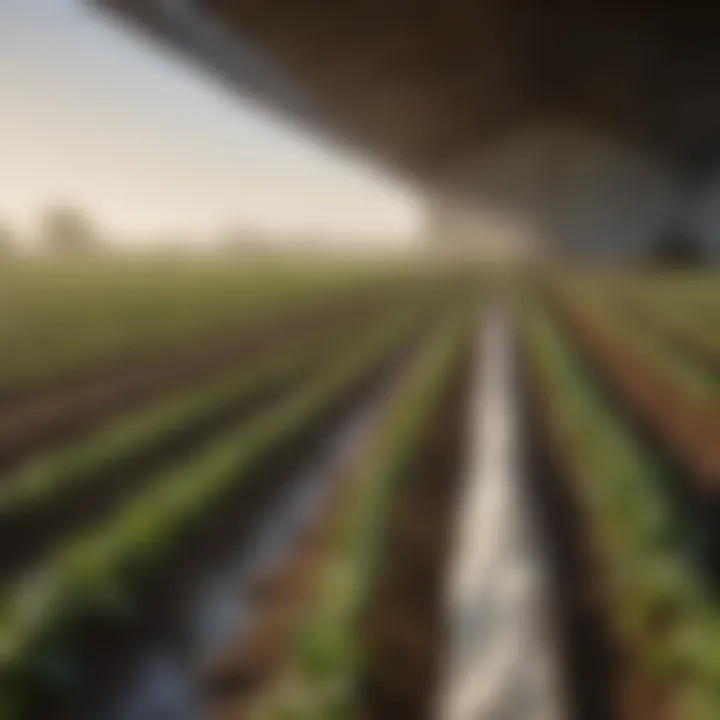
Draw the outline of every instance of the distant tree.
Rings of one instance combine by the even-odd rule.
[[[651,252],[651,264],[658,266],[671,267],[692,267],[702,265],[706,260],[700,244],[696,238],[686,231],[673,227],[666,230],[660,237]]]
[[[96,228],[87,215],[82,211],[69,207],[55,207],[46,211],[41,222],[41,241],[45,250],[57,255],[65,256],[74,255],[84,255],[96,251],[100,245],[100,238]]]
[[[246,229],[232,228],[221,233],[218,244],[221,251],[231,254],[238,255],[256,254],[261,253],[267,248],[259,234]]]
[[[16,243],[14,235],[10,229],[5,225],[0,223],[0,261],[5,260],[14,256],[16,249]]]

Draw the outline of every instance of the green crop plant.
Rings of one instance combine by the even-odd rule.
[[[550,421],[573,472],[575,488],[588,515],[590,526],[586,530],[596,539],[610,591],[617,635],[637,649],[641,669],[673,692],[680,708],[678,717],[688,720],[709,720],[720,716],[720,612],[699,576],[695,572],[682,541],[669,500],[660,487],[663,468],[622,422],[620,416],[590,377],[573,348],[549,313],[537,305],[524,307],[523,331],[526,350],[546,398]]]
[[[309,425],[319,420],[340,398],[407,341],[418,328],[407,316],[392,316],[348,347],[325,372],[243,427],[222,437],[197,457],[154,481],[144,493],[130,502],[107,523],[69,541],[54,556],[27,577],[7,588],[0,601],[0,710],[13,719],[20,716],[35,688],[51,685],[54,680],[72,678],[72,672],[58,674],[57,667],[72,668],[72,638],[85,617],[100,617],[121,623],[131,613],[145,583],[189,527],[207,517],[231,491],[250,483],[263,464]]]
[[[0,487],[0,519],[26,514],[52,501],[62,492],[83,486],[124,460],[149,452],[177,434],[231,403],[239,403],[283,383],[299,380],[313,373],[335,354],[342,352],[343,344],[348,342],[348,331],[334,331],[332,336],[308,343],[292,343],[266,357],[255,358],[240,369],[154,404],[148,408],[133,412],[111,421],[86,437],[69,445],[37,455],[4,478]]]
[[[379,269],[344,267],[263,265],[246,268],[234,264],[200,263],[189,266],[147,263],[74,265],[62,264],[19,266],[0,281],[0,348],[0,391],[16,391],[31,388],[36,384],[110,363],[188,346],[258,327],[287,317],[384,293],[401,296],[403,286],[394,287],[392,274]],[[412,290],[412,279],[400,279]],[[418,284],[430,284],[427,279],[419,278]]]
[[[391,400],[385,416],[373,438],[378,438],[350,478],[355,493],[351,507],[339,527],[313,599],[297,628],[289,653],[289,669],[257,701],[253,716],[258,720],[350,720],[358,716],[357,678],[365,660],[361,614],[368,601],[376,577],[381,568],[394,499],[401,483],[408,481],[407,472],[423,441],[423,430],[438,407],[468,340],[468,324],[466,316],[446,327],[430,345]]]
[[[708,371],[705,365],[686,353],[673,346],[669,339],[654,333],[648,328],[637,323],[632,323],[628,318],[612,308],[610,304],[577,294],[566,301],[576,303],[586,317],[613,342],[618,343],[651,367],[656,369],[688,396],[688,400],[700,404],[712,404],[717,399],[720,388],[720,380],[715,373]]]

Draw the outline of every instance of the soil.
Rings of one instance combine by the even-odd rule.
[[[30,720],[86,720],[123,686],[143,652],[158,643],[183,644],[177,636],[188,597],[211,576],[213,569],[237,554],[240,545],[251,541],[257,517],[269,509],[289,482],[298,476],[297,471],[322,449],[324,439],[330,430],[352,414],[363,398],[380,387],[407,352],[407,348],[389,358],[341,398],[316,422],[308,426],[284,447],[267,459],[264,467],[256,474],[251,483],[244,483],[213,512],[191,528],[154,573],[142,593],[131,619],[118,623],[89,618],[77,630],[73,653],[78,682],[74,693],[35,693]]]
[[[697,330],[681,328],[666,320],[660,309],[654,309],[628,299],[621,298],[618,303],[618,310],[631,318],[633,323],[639,325],[647,327],[652,333],[662,338],[670,344],[679,352],[687,356],[697,363],[710,375],[720,374],[720,351],[697,336]]]
[[[667,688],[660,687],[642,672],[638,658],[642,649],[637,638],[632,643],[620,636],[613,621],[613,591],[608,582],[600,551],[594,542],[591,519],[577,492],[577,484],[583,480],[577,476],[566,450],[553,427],[551,412],[552,400],[529,365],[525,363],[521,370],[522,410],[527,489],[549,551],[549,566],[554,590],[555,624],[559,631],[570,720],[679,720],[672,712],[672,699]]]
[[[593,380],[616,406],[618,416],[643,444],[663,469],[662,479],[681,520],[693,529],[688,538],[690,549],[708,580],[720,589],[720,442],[720,424],[716,412],[703,410],[647,363],[633,355],[593,324],[578,307],[550,294],[551,304],[556,315],[573,340],[578,356],[588,369]]]
[[[349,467],[339,478],[318,521],[306,529],[291,552],[280,565],[275,573],[258,589],[257,610],[248,633],[230,641],[224,650],[207,669],[204,679],[205,708],[202,717],[211,720],[240,720],[249,716],[259,697],[272,683],[280,678],[285,668],[287,649],[303,612],[310,602],[326,560],[333,546],[338,525],[345,516],[353,496],[352,473]]]
[[[366,618],[371,655],[379,661],[364,672],[360,698],[366,718],[430,718],[434,687],[438,678],[444,625],[442,615],[442,592],[449,551],[457,485],[459,479],[469,365],[467,361],[450,388],[442,407],[427,429],[423,451],[412,467],[397,503],[386,566]],[[245,641],[229,648],[207,674],[207,718],[214,720],[236,720],[247,717],[258,694],[283,672],[287,643],[302,608],[308,602],[331,545],[333,533],[353,496],[351,483],[340,482],[319,523],[310,529],[264,590],[261,608]]]
[[[658,440],[673,448],[695,476],[694,481],[708,492],[720,492],[720,446],[717,441],[720,436],[720,416],[715,408],[698,404],[649,363],[640,358],[612,338],[592,321],[577,304],[566,298],[551,295],[551,303],[556,314],[589,359],[606,377],[615,394],[642,415],[645,423],[656,433]]]
[[[428,426],[422,447],[393,501],[394,515],[384,563],[365,619],[362,633],[368,642],[367,662],[359,689],[363,717],[369,720],[424,720],[431,717],[436,704],[446,626],[444,615],[444,591],[452,541],[452,528],[456,514],[456,500],[461,478],[469,392],[470,362],[469,356],[451,382],[441,407]]]
[[[201,346],[191,345],[160,357],[130,360],[127,364],[119,363],[105,371],[97,371],[15,399],[0,405],[0,469],[17,462],[41,448],[69,439],[114,414],[142,406],[184,386],[206,380],[241,363],[250,362],[290,343],[313,339],[369,316],[382,307],[381,299],[361,297],[336,303],[329,301],[322,307],[289,315],[270,323],[204,342]]]
[[[176,466],[200,450],[202,446],[231,428],[238,428],[264,407],[269,405],[292,387],[292,381],[285,380],[271,388],[265,389],[240,401],[230,399],[227,404],[214,410],[206,417],[198,417],[192,425],[166,438],[146,452],[125,458],[119,458],[109,469],[54,495],[51,501],[29,509],[0,517],[0,546],[4,548],[0,560],[0,581],[8,582],[45,556],[67,536],[79,533],[91,525],[101,524],[114,510],[142,490],[165,467]],[[295,383],[302,381],[302,377],[294,379]]]

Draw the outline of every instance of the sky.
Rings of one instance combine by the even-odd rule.
[[[321,145],[318,139],[233,93],[199,69],[83,4],[81,0],[0,0],[0,220],[23,234],[32,234],[41,210],[53,204],[79,206],[102,226],[127,242],[145,243],[150,238],[180,236],[206,239],[232,227],[279,233],[345,238],[368,235],[399,243],[411,236],[419,217],[418,202],[405,188],[373,168]]]

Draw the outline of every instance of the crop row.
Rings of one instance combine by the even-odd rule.
[[[624,301],[622,298],[615,306],[614,311],[626,314],[634,327],[641,327],[663,339],[677,350],[705,369],[705,373],[714,379],[715,385],[720,385],[720,343],[714,333],[713,323],[698,322],[698,318],[689,311],[676,307],[672,309],[665,309],[657,302],[649,299]],[[718,394],[717,387],[713,390]]]
[[[525,345],[543,408],[546,432],[562,457],[573,488],[587,514],[590,532],[603,574],[601,585],[609,595],[614,633],[637,680],[664,698],[671,716],[689,720],[707,720],[720,716],[720,653],[720,614],[709,590],[688,559],[675,508],[662,487],[663,466],[640,441],[592,377],[558,323],[547,312],[537,307],[526,310]]]
[[[12,311],[0,337],[4,353],[0,362],[0,388],[15,391],[21,386],[69,373],[77,368],[161,350],[185,341],[200,342],[220,333],[260,325],[290,310],[309,309],[330,297],[341,298],[358,289],[349,285],[344,291],[333,283],[291,281],[281,285],[251,277],[245,272],[203,274],[187,277],[170,274],[139,279],[120,271],[113,282],[71,285],[61,272],[63,282],[57,290],[32,287],[31,292],[5,287],[5,305]]]
[[[621,319],[631,332],[649,335],[659,343],[665,343],[677,352],[688,357],[690,361],[704,367],[706,373],[714,377],[717,385],[717,377],[720,370],[720,343],[716,335],[717,323],[720,318],[720,293],[716,293],[714,307],[685,301],[670,290],[663,295],[661,288],[646,288],[633,285],[621,287],[579,288],[574,295],[581,301],[589,299],[603,307],[615,317]],[[714,309],[714,313],[708,311]]]
[[[287,667],[253,702],[253,717],[265,720],[291,716],[298,719],[352,718],[358,715],[362,701],[358,693],[367,660],[367,628],[363,619],[378,582],[378,577],[387,563],[388,536],[402,485],[413,481],[408,471],[418,456],[430,418],[438,409],[451,380],[456,374],[460,357],[468,342],[468,322],[462,319],[441,332],[428,347],[396,392],[386,413],[373,435],[364,459],[351,473],[352,500],[337,525],[311,603],[301,615],[287,649]]]
[[[316,267],[285,269],[271,265],[248,268],[210,264],[191,267],[111,266],[96,264],[86,267],[21,268],[1,279],[0,304],[3,308],[3,320],[0,326],[0,394],[9,393],[118,361],[167,352],[184,345],[202,343],[229,333],[260,327],[290,312],[309,311],[331,303],[370,302],[384,294],[390,303],[406,294],[453,287],[451,283],[438,274],[351,267]]]
[[[671,451],[686,468],[697,484],[709,487],[717,485],[720,458],[716,441],[719,426],[717,406],[708,399],[701,400],[690,392],[692,385],[688,368],[683,367],[685,383],[680,381],[681,369],[659,351],[652,354],[645,345],[643,350],[628,337],[613,333],[611,325],[602,322],[579,304],[556,299],[552,304],[555,313],[593,364],[599,368],[608,386],[637,417],[639,423],[657,438],[658,443]],[[674,374],[670,369],[671,365],[676,369]]]
[[[34,559],[68,532],[76,532],[89,522],[97,523],[118,504],[152,484],[153,476],[166,465],[177,466],[220,432],[237,431],[259,406],[269,403],[332,366],[347,349],[347,345],[353,346],[370,331],[367,322],[352,329],[336,329],[329,335],[304,344],[291,342],[279,352],[262,357],[227,375],[179,394],[148,408],[122,416],[71,444],[39,454],[7,476],[0,487],[0,540],[8,550],[0,566],[0,577],[11,575]],[[417,326],[422,315],[419,311],[397,309],[390,314],[399,320],[404,317],[409,327]]]
[[[573,312],[584,317],[609,338],[619,343],[641,361],[664,376],[691,400],[699,404],[712,405],[720,396],[720,376],[695,356],[678,348],[667,333],[657,332],[647,323],[638,321],[621,307],[617,307],[606,299],[600,299],[588,294],[575,292],[566,294],[556,293],[556,297],[565,308],[572,306]]]
[[[33,694],[34,689],[52,684],[52,673],[48,673],[49,658],[65,657],[71,665],[72,639],[87,618],[103,618],[109,622],[127,620],[139,599],[145,582],[187,530],[212,513],[229,493],[249,485],[260,467],[326,413],[345,394],[405,343],[415,325],[402,315],[388,318],[371,332],[345,348],[325,372],[235,431],[228,432],[182,467],[169,471],[106,523],[67,543],[55,556],[5,593],[0,614],[0,707],[12,717],[20,716],[20,708]]]

